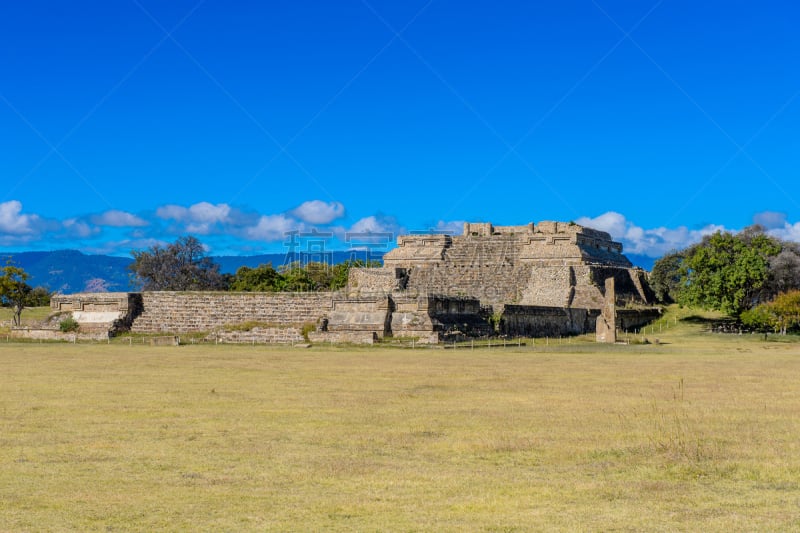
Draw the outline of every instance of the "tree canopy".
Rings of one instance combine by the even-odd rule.
[[[655,294],[658,301],[665,303],[674,303],[679,295],[682,281],[681,268],[684,256],[681,252],[671,252],[655,262],[650,275],[650,284]]]
[[[301,263],[295,262],[283,265],[276,270],[270,263],[253,267],[241,266],[234,275],[220,273],[219,266],[206,256],[204,246],[195,237],[183,237],[166,246],[154,246],[147,250],[133,252],[134,261],[129,267],[136,283],[144,291],[225,290],[251,292],[298,292],[338,290],[346,286],[351,268],[381,266],[379,261],[350,260],[334,265],[318,262]]]
[[[800,287],[800,252],[795,244],[781,241],[766,234],[761,226],[752,226],[739,233],[717,232],[706,237],[700,242],[682,251],[671,253],[656,261],[651,274],[651,283],[660,301],[667,303],[675,301],[682,304],[717,310],[738,318],[743,312],[788,290]]]
[[[350,268],[381,266],[379,262],[372,261],[368,264],[360,260],[349,260],[342,263],[333,265],[319,262],[310,262],[304,265],[298,262],[294,262],[282,266],[277,270],[270,264],[262,264],[255,268],[244,266],[238,269],[230,284],[231,291],[297,292],[339,290],[347,284]]]
[[[0,271],[0,301],[3,306],[11,307],[13,311],[13,324],[17,326],[21,325],[21,314],[27,303],[29,295],[33,289],[26,283],[29,276],[22,268],[15,266],[9,261]]]
[[[227,290],[227,278],[219,271],[219,265],[206,255],[204,246],[194,237],[180,237],[176,242],[165,246],[153,246],[149,250],[132,252],[134,260],[129,267],[137,283],[143,290],[154,291],[219,290]]]
[[[769,277],[769,258],[777,255],[781,249],[780,242],[762,233],[750,235],[744,233],[736,234],[717,232],[688,250],[681,265],[682,276],[685,281],[682,285],[679,298],[680,303],[719,310],[729,315],[738,317],[743,311],[750,308],[758,302],[758,297]]]
[[[769,302],[761,304],[747,311],[743,312],[740,318],[743,324],[763,332],[773,331],[786,334],[788,330],[797,328],[800,324],[800,290],[791,290],[779,295]]]

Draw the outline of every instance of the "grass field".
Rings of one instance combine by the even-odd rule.
[[[0,530],[120,530],[511,531],[554,530],[767,531],[800,529],[800,344],[762,341],[759,336],[702,334],[699,322],[673,320],[671,328],[656,332],[661,344],[600,346],[583,342],[494,349],[437,350],[188,346],[156,348],[142,346],[0,343]]]

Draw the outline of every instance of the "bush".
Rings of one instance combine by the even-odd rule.
[[[317,327],[314,323],[307,322],[302,325],[301,333],[306,342],[310,342],[309,337],[309,333],[316,331]]]
[[[78,331],[79,327],[79,323],[75,319],[70,316],[64,319],[59,323],[59,327],[60,331],[65,333]]]

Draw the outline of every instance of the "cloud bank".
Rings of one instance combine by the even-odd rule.
[[[359,247],[382,247],[387,250],[393,246],[397,236],[413,230],[436,233],[460,234],[464,225],[462,220],[440,221],[426,228],[406,227],[393,216],[380,214],[364,216],[345,225],[345,207],[341,203],[310,200],[284,212],[262,213],[241,209],[225,203],[200,202],[189,205],[168,204],[156,207],[153,211],[134,213],[115,209],[57,220],[39,214],[26,212],[20,201],[13,200],[0,203],[0,245],[22,249],[50,249],[67,248],[83,250],[90,253],[127,254],[133,250],[174,241],[179,236],[190,234],[202,237],[216,252],[221,248],[232,254],[237,250],[248,253],[262,253],[267,250],[273,251],[291,238],[289,234],[332,240],[327,246],[331,249],[345,249]],[[617,211],[609,211],[593,217],[586,216],[575,220],[579,224],[608,232],[613,239],[623,243],[624,253],[656,258],[699,242],[703,237],[718,231],[739,231],[714,224],[692,229],[685,226],[644,228]],[[753,216],[753,222],[762,225],[770,235],[788,241],[800,242],[800,222],[791,222],[784,212],[764,211]]]
[[[616,212],[607,212],[593,218],[583,217],[576,220],[578,224],[608,232],[613,239],[623,243],[623,253],[630,253],[655,258],[660,257],[669,252],[685,248],[700,241],[704,236],[712,234],[718,231],[726,231],[725,226],[710,224],[698,229],[690,229],[685,226],[679,226],[675,228],[658,227],[647,229],[641,227],[628,220],[624,215]]]
[[[304,203],[289,212],[291,215],[301,220],[310,224],[328,224],[335,220],[344,216],[345,212],[343,204],[336,202],[327,203],[319,200],[311,200]]]

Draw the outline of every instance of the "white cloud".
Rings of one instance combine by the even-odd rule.
[[[117,210],[109,210],[104,213],[92,217],[91,219],[93,223],[101,226],[122,227],[140,227],[147,226],[148,222],[141,218],[128,212]]]
[[[36,232],[36,226],[41,219],[36,215],[22,214],[22,203],[16,200],[0,203],[0,233],[8,234],[12,236],[21,236],[30,235]]]
[[[182,206],[174,205],[171,204],[160,207],[156,210],[156,216],[162,219],[169,220],[184,220],[188,215],[188,209]]]
[[[179,205],[168,205],[157,208],[156,216],[163,219],[170,219],[183,222],[200,223],[210,223],[225,222],[232,211],[228,204],[212,204],[208,202],[199,202],[187,208]]]
[[[303,203],[288,213],[310,224],[327,224],[345,215],[345,209],[342,203],[336,202],[327,203],[320,200],[312,200]]]
[[[226,204],[220,204],[214,205],[207,202],[201,202],[191,206],[189,210],[192,220],[198,222],[213,223],[226,221],[232,209]]]
[[[208,202],[200,202],[187,207],[172,204],[160,207],[156,211],[156,216],[162,219],[169,220],[173,220],[186,224],[186,231],[193,233],[206,235],[211,232],[216,224],[223,224],[229,221],[232,210],[230,206],[226,204],[212,204]]]
[[[652,257],[660,257],[673,250],[680,250],[698,242],[705,236],[720,231],[726,231],[725,226],[710,224],[698,229],[691,230],[684,226],[673,228],[659,227],[650,229],[646,229],[636,225],[627,219],[624,215],[614,212],[608,212],[594,218],[582,217],[576,220],[578,224],[588,227],[608,232],[614,240],[621,241],[624,248],[623,252]]]
[[[783,240],[796,242],[800,242],[800,221],[793,224],[786,221],[782,227],[770,229],[766,232],[772,236]]]
[[[432,230],[436,233],[440,233],[454,235],[462,235],[464,230],[464,225],[465,221],[458,220],[454,221],[444,221],[440,220]]]
[[[767,234],[786,241],[800,242],[800,222],[792,223],[788,221],[786,213],[771,211],[765,211],[757,214],[753,217],[754,223],[763,226],[766,230]]]
[[[100,233],[100,229],[94,226],[89,225],[86,221],[75,218],[64,219],[62,223],[63,227],[66,232],[67,237],[87,238]]]
[[[353,249],[367,248],[371,249],[384,248],[388,249],[398,236],[409,232],[400,225],[394,217],[382,215],[363,217],[355,222],[350,228],[338,227],[332,228],[333,232],[348,248]]]
[[[787,216],[785,213],[769,211],[766,211],[756,214],[753,218],[754,223],[762,226],[769,230],[770,229],[778,229],[783,228],[787,221]]]
[[[348,231],[351,233],[391,233],[396,236],[407,231],[400,225],[394,217],[380,216],[371,216],[362,218],[353,224]]]
[[[627,231],[628,223],[624,215],[611,211],[613,212],[607,212],[594,218],[582,217],[576,220],[576,224],[608,232],[613,239],[620,239],[624,237]]]
[[[276,241],[283,240],[288,232],[295,231],[305,231],[306,227],[301,222],[281,214],[275,215],[262,215],[254,226],[246,228],[244,232],[244,236],[249,239],[271,242]]]

